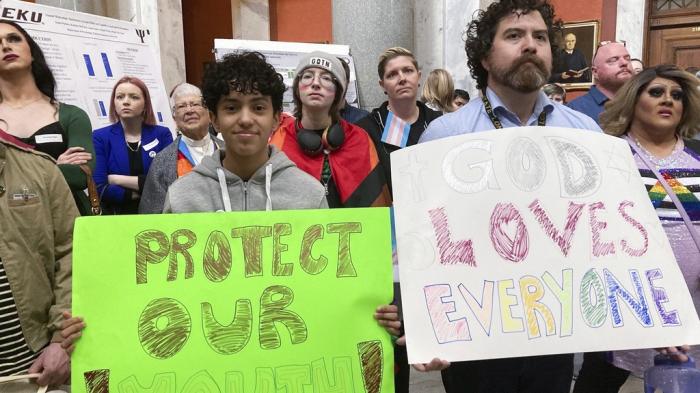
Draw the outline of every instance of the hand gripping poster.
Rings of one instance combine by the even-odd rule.
[[[625,140],[594,132],[550,127],[525,127],[476,133],[439,140],[403,149],[392,154],[398,254],[409,363],[425,363],[436,357],[456,361],[563,353],[661,347],[700,343],[700,323],[689,292]]]
[[[150,391],[164,393],[328,392],[393,393],[393,353],[390,335],[372,318],[376,307],[392,302],[391,236],[388,208],[351,209],[85,217],[77,219],[74,238],[73,313],[83,317],[86,324],[72,357],[72,392],[100,393]]]

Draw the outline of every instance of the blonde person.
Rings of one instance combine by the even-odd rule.
[[[453,112],[456,109],[453,104],[454,86],[453,80],[449,72],[443,69],[434,69],[429,74],[423,87],[422,94],[422,101],[431,109],[445,113]]]
[[[422,102],[417,101],[419,84],[421,73],[416,59],[412,52],[402,47],[393,47],[386,50],[379,56],[378,68],[379,84],[389,99],[371,111],[370,115],[359,121],[357,125],[365,129],[373,139],[378,151],[380,160],[385,171],[385,176],[391,188],[390,153],[401,148],[416,144],[423,133],[432,121],[439,117],[441,113],[430,108]],[[392,130],[398,130],[399,139],[393,136]]]

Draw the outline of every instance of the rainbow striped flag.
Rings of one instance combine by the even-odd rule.
[[[393,112],[389,111],[387,119],[381,139],[382,142],[403,148],[407,145],[408,136],[410,131],[410,124],[393,114]]]

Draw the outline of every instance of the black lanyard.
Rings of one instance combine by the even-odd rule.
[[[494,113],[491,105],[489,100],[486,95],[486,91],[483,91],[482,96],[482,102],[483,100],[485,110],[491,121],[496,129],[502,129],[503,125]],[[538,126],[546,126],[546,112],[543,108],[543,110],[538,117]]]

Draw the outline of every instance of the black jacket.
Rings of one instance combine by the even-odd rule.
[[[356,124],[366,130],[372,138],[377,149],[380,161],[385,171],[385,175],[391,192],[391,181],[390,153],[399,149],[399,147],[381,142],[381,138],[388,115],[388,100],[378,108],[373,109],[371,113],[366,117],[357,122]],[[417,101],[416,103],[419,109],[419,117],[411,126],[407,142],[407,146],[416,145],[423,132],[427,129],[430,122],[442,115],[442,113],[428,108],[424,103]]]

